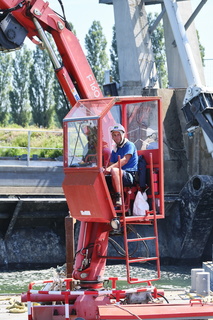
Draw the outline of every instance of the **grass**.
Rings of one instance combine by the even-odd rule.
[[[48,131],[44,129],[39,129],[34,127],[25,129],[21,128],[0,128],[0,157],[18,157],[23,154],[27,154],[28,146],[28,139],[30,139],[30,149],[31,147],[30,155],[32,158],[32,155],[36,155],[40,158],[56,158],[63,154],[63,138],[62,130],[57,130]]]

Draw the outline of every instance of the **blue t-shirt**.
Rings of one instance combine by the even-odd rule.
[[[120,148],[117,148],[117,151],[112,151],[110,162],[115,163],[118,161],[118,157],[120,154],[121,160],[125,155],[129,154],[133,155],[132,156],[128,162],[128,163],[123,166],[122,169],[128,171],[137,171],[138,169],[138,158],[137,151],[135,146],[132,142],[128,141]]]

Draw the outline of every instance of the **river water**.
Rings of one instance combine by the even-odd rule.
[[[0,271],[0,294],[9,293],[17,293],[26,292],[28,288],[28,284],[34,281],[52,279],[56,277],[57,273],[55,268],[48,268],[50,269],[34,270],[12,271]],[[187,266],[162,266],[161,269],[161,279],[153,283],[157,288],[170,289],[176,289],[180,288],[188,290],[190,289],[191,281],[191,267]],[[126,271],[125,266],[121,265],[115,265],[111,266],[107,266],[105,274],[106,277],[114,276],[121,277],[126,277]],[[133,273],[130,275],[139,278],[144,278],[149,277],[149,274],[155,273],[152,269],[152,267],[147,268],[141,267],[132,267]],[[131,287],[125,282],[122,281],[118,283],[118,288],[121,289]],[[143,286],[140,283],[139,286]]]

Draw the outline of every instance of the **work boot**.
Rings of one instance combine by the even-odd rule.
[[[122,204],[121,194],[119,193],[115,193],[115,205],[117,206],[121,206]]]

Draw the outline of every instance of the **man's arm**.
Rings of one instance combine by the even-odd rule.
[[[131,154],[126,154],[121,160],[120,158],[121,167],[122,167],[129,162],[129,161],[132,156]],[[114,163],[110,162],[109,166],[106,168],[106,172],[109,173],[110,173],[112,168],[118,168],[119,166],[118,162]]]

